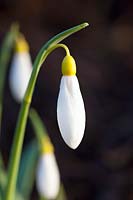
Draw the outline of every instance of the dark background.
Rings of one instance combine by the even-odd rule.
[[[127,0],[59,0],[54,1],[42,0],[0,0],[0,40],[2,40],[11,23],[15,21],[19,22],[21,31],[23,32],[30,45],[32,60],[34,60],[37,53],[43,44],[50,38],[61,31],[86,21],[91,25],[88,28],[70,37],[63,42],[69,46],[72,55],[74,56],[77,63],[78,72],[77,75],[79,79],[82,92],[85,104],[87,116],[85,135],[80,146],[74,151],[67,147],[61,137],[58,128],[56,120],[56,106],[61,75],[60,65],[64,55],[64,50],[57,50],[49,56],[41,70],[34,93],[32,105],[36,108],[44,121],[55,147],[55,152],[60,170],[61,174],[61,178],[66,190],[67,195],[69,200],[133,200],[133,103],[133,0]],[[20,105],[14,101],[9,90],[8,81],[7,77],[4,103],[4,107],[1,146],[5,161],[7,163],[16,121]],[[33,132],[29,123],[28,123],[25,140],[25,144],[29,142],[34,136]]]

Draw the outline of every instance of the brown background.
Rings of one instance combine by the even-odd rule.
[[[31,55],[33,60],[42,45],[51,37],[55,34],[70,27],[86,21],[90,22],[90,27],[72,36],[63,42],[69,46],[72,55],[74,56],[77,62],[78,71],[77,75],[79,79],[86,109],[87,119],[85,135],[81,144],[78,149],[74,151],[68,148],[63,141],[60,135],[56,121],[56,105],[61,75],[60,69],[60,65],[64,55],[63,50],[57,50],[49,57],[41,70],[35,90],[32,104],[38,111],[45,123],[55,147],[55,151],[61,174],[61,178],[66,190],[67,195],[69,200],[132,200],[133,198],[133,96],[133,1],[131,0],[74,0],[58,0],[54,1],[42,0],[0,0],[0,38],[1,42],[12,22],[17,21],[19,22],[21,30],[29,42],[31,49]],[[6,164],[8,159],[12,138],[17,117],[20,106],[14,101],[9,90],[8,81],[7,76],[5,95],[1,145]],[[26,144],[34,136],[30,124],[28,124],[25,142]],[[36,196],[36,190],[32,193]]]

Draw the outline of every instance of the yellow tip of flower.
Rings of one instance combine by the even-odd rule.
[[[42,154],[50,154],[54,152],[54,148],[52,144],[49,139],[45,138],[42,145],[41,150]]]
[[[62,74],[68,76],[75,75],[76,73],[76,65],[75,61],[73,57],[69,55],[66,55],[62,62]]]
[[[29,50],[29,46],[23,35],[21,35],[16,39],[15,44],[15,52],[28,52]]]

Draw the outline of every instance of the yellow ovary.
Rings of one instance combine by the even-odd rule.
[[[75,61],[73,57],[69,55],[66,55],[62,62],[62,74],[67,76],[71,76],[76,74],[76,65]]]

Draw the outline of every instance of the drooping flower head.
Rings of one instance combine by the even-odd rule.
[[[28,44],[25,39],[21,34],[16,40],[15,43],[15,50],[13,58],[11,65],[11,67],[9,77],[9,83],[12,94],[16,101],[21,102],[23,98],[29,81],[32,70],[32,65],[31,58],[29,52],[29,48]]]
[[[44,197],[48,199],[55,199],[58,194],[60,186],[60,176],[56,160],[54,153],[54,149],[53,146],[50,141],[49,138],[46,138],[44,142],[43,148],[38,163],[36,177],[36,181],[37,189],[39,193],[42,197]]]
[[[74,58],[70,55],[66,55],[62,63],[62,73],[63,75],[61,79],[59,95],[57,105],[57,118],[60,131],[63,138],[66,143],[69,147],[73,149],[77,148],[81,141],[83,137],[85,128],[85,111],[84,104],[80,89],[78,80],[76,74],[76,64]]]

